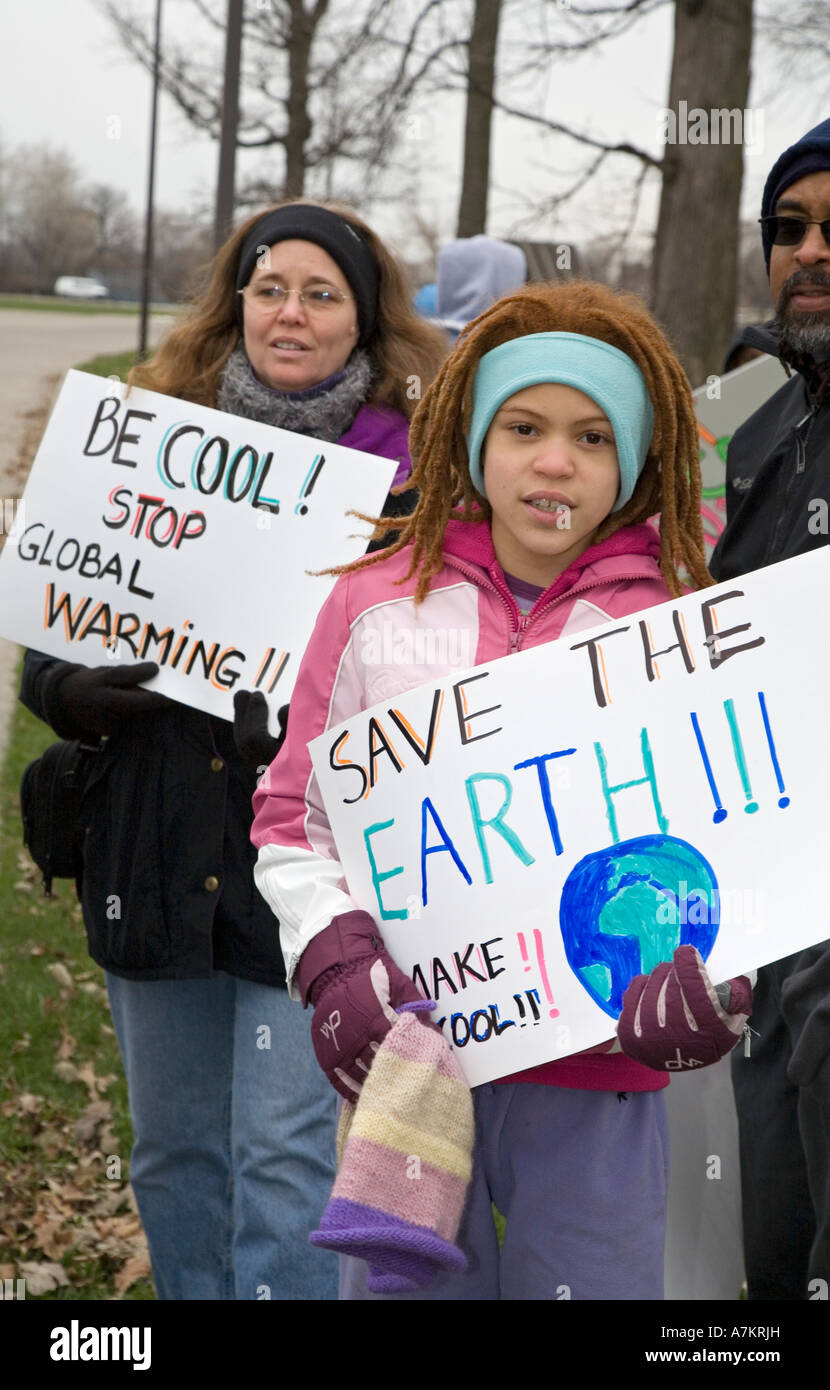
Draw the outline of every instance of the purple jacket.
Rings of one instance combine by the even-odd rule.
[[[340,445],[398,461],[399,466],[391,486],[396,486],[408,477],[410,470],[410,461],[408,445],[408,435],[409,423],[403,415],[391,407],[383,405],[364,405],[360,409],[351,427],[338,441]]]

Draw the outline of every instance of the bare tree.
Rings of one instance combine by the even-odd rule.
[[[758,222],[753,219],[740,225],[738,252],[738,306],[746,318],[752,318],[763,321],[769,318],[772,312],[770,304],[769,279],[764,260]]]
[[[20,147],[8,160],[7,204],[5,212],[5,232],[8,244],[14,248],[14,275],[17,282],[14,287],[37,293],[50,293],[58,276],[62,274],[86,274],[94,261],[97,243],[95,216],[82,195],[77,168],[65,153],[43,146]]]
[[[576,174],[570,186],[541,199],[537,195],[527,200],[527,218],[516,221],[514,230],[558,210],[600,170],[608,156],[620,154],[632,157],[644,168],[659,168],[659,161],[627,141],[605,141],[546,114],[549,90],[558,64],[567,62],[626,32],[636,22],[670,0],[620,0],[614,5],[591,6],[559,5],[550,0],[478,0],[465,64],[447,55],[448,85],[467,96],[467,111],[462,198],[459,213],[459,236],[485,230],[491,119],[493,110],[571,139],[589,151],[588,161]],[[498,42],[499,82],[496,90],[494,55],[498,23],[502,15],[521,36],[511,40],[509,27]],[[521,87],[521,104],[510,96],[512,89]],[[533,33],[533,44],[527,43],[527,32]]]
[[[204,284],[204,268],[210,260],[213,249],[209,213],[205,209],[201,215],[173,213],[159,209],[155,217],[154,240],[153,297],[166,302],[179,302]]]
[[[680,353],[693,384],[698,386],[710,371],[717,372],[733,330],[736,297],[739,208],[743,170],[743,144],[752,33],[752,0],[676,0],[674,54],[669,92],[661,199],[653,262],[652,307]]]
[[[820,100],[825,100],[830,89],[830,7],[825,0],[789,0],[785,6],[778,0],[767,0],[759,6],[756,23],[758,34],[768,49],[779,73],[791,83],[793,70],[792,63],[797,60],[799,89],[806,97],[810,92]]]
[[[493,106],[499,111],[567,137],[585,148],[590,157],[565,188],[528,206],[528,220],[556,213],[602,171],[610,157],[622,156],[638,165],[627,223],[618,237],[616,279],[627,264],[624,243],[634,223],[639,194],[650,171],[661,174],[661,204],[654,249],[651,294],[653,309],[668,330],[693,381],[698,382],[719,366],[734,323],[739,210],[752,32],[753,0],[675,0],[675,39],[669,88],[669,112],[675,125],[670,129],[667,118],[664,154],[659,157],[625,139],[603,139],[546,114],[544,100],[516,105],[503,94],[493,93]],[[621,32],[666,0],[627,0],[620,5],[570,6],[563,11],[566,28],[531,46],[527,66],[541,72],[542,59],[563,61]],[[694,114],[699,118],[697,127],[689,123]]]
[[[629,0],[561,5],[553,0],[344,0],[270,0],[266,6],[247,4],[244,18],[242,108],[238,138],[241,147],[282,153],[282,172],[240,181],[239,202],[244,205],[290,192],[366,202],[376,198],[408,119],[410,103],[432,91],[468,93],[468,118],[459,232],[468,235],[486,227],[491,112],[517,118],[575,142],[585,151],[586,161],[563,189],[560,179],[549,197],[527,199],[528,220],[554,216],[591,181],[602,177],[606,191],[611,166],[633,169],[628,196],[611,200],[622,208],[609,275],[642,281],[642,252],[633,254],[628,244],[645,181],[656,173],[663,181],[652,278],[653,303],[696,380],[715,369],[732,326],[742,154],[738,132],[704,141],[669,139],[658,155],[625,137],[581,129],[550,103],[557,67],[618,36],[671,0]],[[668,104],[677,121],[692,109],[744,117],[752,30],[752,0],[675,0],[675,40]],[[201,52],[190,38],[186,50],[168,46],[161,80],[182,110],[198,128],[217,134],[220,112],[219,64],[208,46]],[[148,38],[122,2],[105,1],[128,50],[149,63]],[[217,54],[224,33],[222,0],[187,0]],[[400,205],[411,201],[412,177]],[[693,228],[696,261],[689,255]],[[795,0],[806,10],[814,0]]]
[[[82,201],[96,219],[96,242],[94,258],[99,269],[106,269],[107,265],[135,260],[138,255],[138,233],[136,217],[125,194],[120,190],[105,184],[93,184],[85,187],[81,193]]]
[[[355,0],[350,5],[323,0],[270,0],[266,6],[247,6],[243,16],[241,107],[237,138],[239,148],[281,152],[284,166],[277,182],[261,175],[254,186],[291,197],[311,193],[332,197],[344,166],[359,166],[361,190],[365,199],[375,176],[387,162],[402,131],[404,114],[415,90],[444,53],[460,46],[462,38],[449,31],[449,10],[454,21],[457,7],[442,0]],[[218,138],[221,118],[221,64],[218,59],[224,37],[224,7],[220,0],[189,0],[204,40],[200,50],[190,37],[185,45],[166,38],[160,82],[195,128]],[[117,0],[103,0],[103,6],[127,51],[149,69],[152,61],[150,35],[144,22]],[[242,189],[242,200],[251,195],[251,183]]]
[[[468,48],[468,68],[462,185],[457,226],[457,237],[469,237],[485,231],[490,177],[490,152],[496,53],[502,0],[476,0]]]

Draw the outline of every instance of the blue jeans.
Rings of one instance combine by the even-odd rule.
[[[334,1179],[335,1096],[317,1065],[309,1035],[308,1014],[282,990],[221,974],[202,980],[133,981],[106,975],[112,1014],[126,1072],[135,1139],[130,1175],[149,1246],[159,1299],[220,1300],[245,1299],[313,1300],[337,1298],[337,1264],[335,1256],[312,1247],[307,1240],[325,1208]]]

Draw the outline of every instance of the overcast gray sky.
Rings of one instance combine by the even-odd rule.
[[[145,198],[150,104],[150,77],[122,51],[109,23],[92,0],[0,0],[0,145],[8,150],[44,142],[69,153],[87,179],[123,188],[137,211]],[[671,7],[665,7],[598,55],[558,67],[551,76],[547,113],[602,138],[624,138],[659,154],[657,113],[665,105],[671,52]],[[505,234],[515,227],[533,198],[545,196],[584,156],[570,143],[508,118],[496,119],[490,233]],[[818,93],[796,88],[786,93],[756,48],[750,106],[762,114],[763,139],[747,151],[744,185],[744,215],[756,217],[765,175],[779,152],[824,115]],[[451,100],[431,106],[413,152],[413,182],[422,211],[447,237],[452,235],[457,202],[462,133],[460,103]],[[161,96],[156,199],[165,208],[180,212],[211,204],[215,189],[217,146],[192,130],[167,97]],[[623,203],[633,161],[618,158],[607,163],[601,178],[569,206],[560,226],[524,224],[523,234],[576,240],[605,231]],[[399,207],[373,209],[371,221],[407,251],[407,219]],[[194,13],[185,0],[164,0],[164,33],[181,32]],[[640,226],[648,228],[656,214],[657,180],[652,178],[645,194]],[[278,173],[278,156],[245,153],[240,160],[242,172],[253,171],[255,158]],[[149,15],[154,10],[150,0],[135,0],[135,7]]]

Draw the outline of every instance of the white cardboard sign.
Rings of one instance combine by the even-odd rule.
[[[830,551],[826,547],[748,576],[463,672],[456,671],[361,712],[311,743],[314,768],[352,897],[374,916],[396,961],[438,1005],[436,1014],[472,1085],[584,1049],[613,1036],[625,986],[687,941],[699,947],[715,983],[821,940],[828,932],[824,875],[830,824],[823,785],[830,769],[830,653],[818,615],[830,604]]]
[[[771,355],[755,359],[722,377],[711,378],[710,383],[697,389],[693,394],[698,422],[702,483],[701,515],[707,562],[726,524],[726,506],[725,491],[727,450],[733,434],[771,395],[786,383],[786,374],[779,360]]]
[[[366,527],[346,512],[379,515],[398,465],[393,461],[274,428],[146,390],[133,389],[124,400],[120,388],[99,377],[70,370],[48,424],[0,562],[0,634],[19,643],[87,666],[153,660],[162,668],[152,687],[184,703],[231,720],[233,689],[260,689],[275,709],[287,702],[316,616],[335,580],[307,573],[355,560],[367,547]]]

